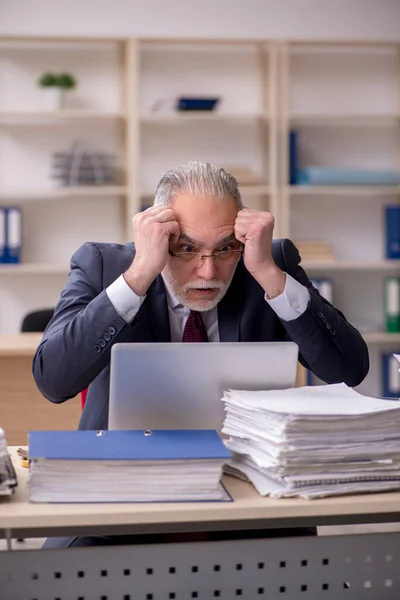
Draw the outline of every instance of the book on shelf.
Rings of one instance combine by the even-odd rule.
[[[21,212],[20,207],[0,207],[0,263],[13,264],[19,263],[21,260],[21,239],[22,235],[21,218]]]
[[[359,169],[340,167],[317,166],[308,166],[297,171],[297,185],[322,186],[396,186],[400,184],[400,172],[388,170]]]
[[[293,130],[289,134],[289,185],[297,185],[298,181],[298,132]]]
[[[386,240],[386,258],[398,260],[400,259],[400,205],[385,206],[385,218]]]
[[[322,297],[326,299],[329,303],[333,304],[333,284],[331,280],[327,278],[311,278],[310,280],[313,285],[318,291]]]
[[[385,398],[394,398],[398,400],[400,399],[400,378],[399,365],[398,361],[393,353],[382,353],[382,396]]]
[[[254,171],[250,168],[246,166],[242,165],[228,165],[223,168],[234,177],[238,182],[239,186],[254,186],[261,185],[262,181],[260,176]]]
[[[386,331],[389,333],[400,333],[400,277],[388,277],[385,282],[385,315]]]
[[[324,242],[316,241],[296,241],[295,244],[300,254],[302,260],[311,261],[315,260],[328,261],[333,261],[335,258],[334,253],[332,247],[328,244]]]
[[[0,496],[12,494],[17,484],[17,480],[16,473],[13,466],[11,458],[9,454],[5,435],[4,430],[0,427]]]

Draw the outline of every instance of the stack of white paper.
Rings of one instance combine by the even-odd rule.
[[[10,456],[7,449],[7,444],[5,436],[3,429],[0,428],[0,495],[11,495],[17,483],[16,476],[11,460]]]
[[[348,493],[367,492],[400,489],[400,403],[363,396],[343,384],[307,387],[275,391],[242,391],[232,390],[225,392],[223,398],[226,414],[223,432],[230,436],[225,445],[233,452],[234,459],[226,468],[226,472],[247,477],[261,494],[277,498],[299,496],[305,498],[311,498]]]

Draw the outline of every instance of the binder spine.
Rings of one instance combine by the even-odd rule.
[[[331,280],[326,278],[314,278],[310,280],[313,285],[318,291],[322,297],[326,299],[329,303],[333,304],[333,285]]]
[[[21,259],[21,211],[19,207],[11,207],[6,210],[6,262],[11,263],[19,263]]]
[[[298,158],[297,137],[298,135],[296,131],[290,131],[289,136],[289,185],[296,185],[298,182]]]
[[[386,230],[386,259],[400,259],[400,206],[396,205],[397,206],[387,206],[385,210]]]
[[[400,277],[390,277],[386,279],[385,286],[385,315],[386,331],[390,333],[400,333]]]
[[[4,207],[0,207],[0,263],[6,263],[6,211]]]
[[[385,398],[400,399],[400,380],[399,363],[392,353],[382,354],[382,396]]]

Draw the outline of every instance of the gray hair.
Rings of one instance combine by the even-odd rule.
[[[179,166],[167,172],[161,179],[157,187],[154,202],[154,206],[171,206],[174,198],[177,193],[182,191],[186,191],[197,197],[203,197],[207,195],[214,196],[221,200],[232,197],[239,209],[243,208],[242,200],[236,179],[226,171],[208,162],[196,161],[191,161],[184,165]]]

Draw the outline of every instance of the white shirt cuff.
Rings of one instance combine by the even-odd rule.
[[[310,295],[308,289],[288,274],[286,274],[286,280],[284,292],[278,296],[270,300],[265,293],[265,299],[280,319],[286,321],[290,321],[295,319],[305,312],[310,299]]]
[[[106,292],[118,315],[128,323],[129,323],[133,320],[140,308],[146,296],[139,296],[130,288],[122,275],[106,288]]]

